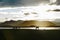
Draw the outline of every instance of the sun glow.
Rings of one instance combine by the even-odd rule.
[[[45,4],[40,4],[37,6],[32,6],[24,7],[20,7],[24,10],[22,10],[23,12],[21,13],[28,13],[32,14],[33,13],[31,12],[36,12],[37,14],[36,15],[38,16],[37,19],[37,20],[42,19],[55,19],[55,16],[53,12],[48,12],[48,10],[52,10],[58,7],[55,6],[57,5],[47,5],[49,4],[43,5]],[[34,18],[32,17],[35,15],[30,15],[32,16],[30,18],[29,15],[27,19],[31,19],[29,18],[35,19],[36,19],[36,17]]]

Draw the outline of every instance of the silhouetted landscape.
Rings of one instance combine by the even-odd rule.
[[[40,27],[57,27],[56,23],[49,21],[42,21],[30,20],[26,21],[18,20],[19,21],[9,20],[11,21],[6,21],[2,23],[0,23],[0,27],[37,27],[35,26]]]
[[[59,40],[60,38],[60,30],[24,30],[18,29],[20,30],[0,30],[0,40]]]

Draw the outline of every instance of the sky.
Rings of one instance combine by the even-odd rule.
[[[55,1],[55,0],[0,0],[0,7],[11,6],[15,6],[13,7],[18,6],[35,6],[41,3],[47,4],[45,3],[50,3],[50,1],[52,2]],[[60,4],[60,0],[56,0],[56,1],[57,6],[58,5]]]
[[[40,3],[49,3],[49,0],[0,0],[0,6],[31,6],[36,5]]]
[[[36,18],[34,16],[38,16],[38,15],[42,17],[44,16],[44,14],[39,15],[39,13],[37,15],[34,15],[30,13],[30,15],[25,17],[25,15],[23,15],[22,11],[24,10],[25,11],[26,8],[20,8],[20,7],[24,7],[24,6],[36,6],[41,4],[47,4],[50,3],[50,0],[0,0],[0,21],[6,21],[8,17],[9,18],[8,20],[10,20],[10,19],[16,19],[16,18],[18,19],[20,19],[20,15],[21,17],[24,17],[23,19],[25,19],[25,18],[28,19],[29,17],[33,17],[31,19]],[[60,0],[56,1],[58,6],[60,4]],[[50,15],[50,17],[52,17],[52,15],[57,15],[53,13],[53,14]],[[48,18],[49,14],[47,15],[45,14],[45,16],[47,16]],[[41,15],[43,15],[43,16],[41,16]],[[38,17],[38,18],[40,18]],[[28,9],[28,8],[27,9]],[[30,9],[29,9],[30,10]],[[57,14],[58,15],[58,14]],[[54,16],[53,16],[54,17]],[[17,18],[18,17],[18,18]],[[6,19],[5,19],[6,18]]]

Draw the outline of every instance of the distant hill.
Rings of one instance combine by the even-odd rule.
[[[5,22],[0,24],[0,26],[5,27],[9,27],[18,26],[16,25],[20,26],[18,25],[24,21],[20,20],[16,21],[11,20],[9,21],[5,21]]]
[[[24,21],[20,20],[16,21],[10,20],[12,21],[7,21],[3,23],[0,24],[1,27],[35,27],[33,26],[44,27],[55,26],[55,24],[49,21],[38,21],[34,20]]]

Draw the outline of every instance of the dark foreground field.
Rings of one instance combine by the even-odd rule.
[[[60,38],[60,30],[35,30],[29,29],[31,30],[27,29],[22,29],[24,30],[20,29],[19,30],[13,29],[15,30],[0,30],[0,40],[59,40]]]

